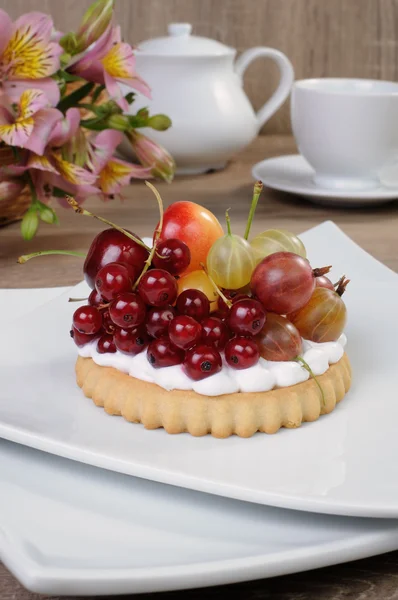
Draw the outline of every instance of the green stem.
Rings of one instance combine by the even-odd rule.
[[[141,240],[135,237],[133,234],[104,218],[96,215],[82,208],[78,203],[73,197],[67,196],[66,199],[68,203],[73,209],[76,213],[81,214],[85,216],[89,216],[96,219],[105,224],[106,224],[122,233],[139,245],[145,248],[149,252],[151,252],[151,248],[150,248]]]
[[[308,372],[313,380],[314,380],[320,391],[321,395],[322,403],[322,405],[325,409],[326,403],[324,393],[322,388],[317,378],[308,364],[302,357],[298,356],[299,357],[296,357],[295,361],[300,363],[304,369]]]
[[[226,305],[230,308],[232,307],[232,302],[225,296],[221,290],[217,285],[214,280],[209,274],[207,269],[205,265],[201,262],[200,265],[203,270],[207,276],[213,288],[218,295],[223,300]]]
[[[160,216],[159,223],[154,236],[154,241],[153,246],[146,261],[142,271],[140,275],[133,286],[133,291],[137,288],[140,281],[151,265],[154,256],[156,252],[157,245],[162,231],[163,225],[163,216],[164,212],[162,199],[157,189],[149,182],[145,180],[145,183],[151,190],[154,194],[158,203],[159,210]]]
[[[231,228],[231,224],[230,220],[229,213],[230,208],[229,207],[226,211],[225,215],[227,227],[227,232],[230,237],[232,235]]]
[[[32,259],[40,256],[51,255],[63,255],[79,257],[85,258],[87,254],[80,252],[74,251],[52,250],[45,251],[40,251],[27,255],[23,255],[19,257],[17,261],[19,264],[23,264]]]
[[[252,201],[249,214],[245,232],[244,239],[248,240],[249,235],[252,223],[257,206],[259,198],[263,188],[263,185],[261,181],[257,181],[254,186],[253,195]]]
[[[86,301],[88,300],[87,296],[86,298],[69,298],[68,301],[69,303],[78,302]]]

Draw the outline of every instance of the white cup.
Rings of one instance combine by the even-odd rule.
[[[320,187],[332,189],[368,189],[380,185],[378,174],[380,170],[398,160],[398,83],[383,81],[360,79],[321,78],[297,81],[293,84],[291,103],[291,115],[293,131],[300,152],[315,170],[314,182]]]

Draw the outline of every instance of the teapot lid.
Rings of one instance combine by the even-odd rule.
[[[188,23],[170,23],[168,26],[168,36],[148,40],[139,44],[137,50],[137,55],[158,56],[179,56],[183,57],[196,56],[224,56],[234,54],[235,50],[217,41],[208,38],[191,35],[192,29],[192,25]]]

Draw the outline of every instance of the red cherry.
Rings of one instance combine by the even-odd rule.
[[[101,329],[102,325],[102,318],[101,314],[96,307],[87,305],[80,307],[74,312],[73,319],[73,325],[80,333],[84,333],[90,335],[97,333]]]
[[[181,314],[189,316],[199,321],[200,321],[209,315],[210,311],[210,303],[206,295],[199,290],[193,289],[187,289],[181,293],[178,297],[176,305],[177,311]]]
[[[205,344],[213,346],[221,351],[224,348],[229,338],[229,333],[226,325],[221,319],[216,317],[212,315],[203,320],[201,324],[203,329],[202,336],[202,340]]]
[[[149,254],[147,250],[116,229],[110,228],[99,233],[94,239],[90,247],[84,263],[84,275],[89,287],[94,288],[95,278],[99,270],[105,265],[114,262],[125,263],[132,265],[136,268],[137,273],[141,272],[147,259]],[[138,240],[140,237],[133,234]]]
[[[109,313],[109,309],[102,311],[102,315],[103,327],[107,334],[113,335],[114,334],[116,330],[116,326],[112,320]]]
[[[146,329],[148,334],[154,338],[158,338],[163,336],[167,334],[168,329],[170,321],[175,317],[177,313],[175,309],[171,306],[166,306],[164,307],[155,307],[151,309],[148,313],[146,321]]]
[[[162,269],[151,269],[144,274],[138,285],[138,292],[146,304],[159,307],[169,304],[173,304],[177,296],[178,289],[176,279],[169,273]]]
[[[147,351],[147,359],[154,368],[161,368],[181,364],[184,359],[184,351],[176,346],[166,336],[158,339],[153,340],[150,344]]]
[[[200,340],[202,333],[202,326],[191,317],[184,315],[179,315],[170,322],[168,332],[171,342],[180,348],[186,350],[196,344]]]
[[[322,287],[335,291],[334,285],[333,284],[331,280],[326,276],[320,276],[315,278],[315,286],[318,287]]]
[[[163,269],[176,276],[186,270],[190,263],[191,255],[189,248],[184,242],[178,239],[172,238],[159,243],[158,242],[155,255],[152,262],[154,266],[160,269]]]
[[[116,347],[114,341],[113,336],[108,334],[103,334],[99,339],[97,345],[97,352],[101,354],[108,353],[115,353],[116,351]]]
[[[121,292],[128,292],[132,290],[132,283],[130,276],[129,268],[119,263],[109,263],[100,269],[95,279],[95,287],[97,291],[105,300],[110,301],[116,298]]]
[[[92,306],[99,307],[103,304],[105,303],[105,302],[101,295],[96,291],[98,290],[93,289],[89,295],[88,300],[88,304]]]
[[[109,313],[112,320],[118,327],[125,328],[131,328],[139,326],[144,321],[146,314],[146,309],[143,301],[139,295],[131,292],[132,293],[122,293],[112,302],[109,308]]]
[[[229,341],[226,345],[225,350],[225,357],[227,364],[235,369],[246,369],[254,365],[258,362],[260,355],[258,345],[253,339],[241,336],[237,336]]]
[[[261,303],[257,300],[248,298],[246,299],[239,300],[232,305],[227,319],[228,325],[233,332],[242,335],[254,335],[260,332],[266,320],[266,313]]]
[[[143,351],[147,345],[149,340],[148,336],[143,326],[131,329],[119,329],[115,332],[114,341],[117,349],[124,353],[135,355]]]
[[[201,344],[194,347],[187,351],[183,365],[185,371],[190,378],[197,381],[208,377],[220,371],[222,367],[222,361],[220,353],[213,347],[205,344]]]
[[[97,339],[101,331],[96,334],[90,335],[85,334],[80,332],[72,325],[72,329],[70,330],[70,334],[73,340],[78,347],[81,347]]]

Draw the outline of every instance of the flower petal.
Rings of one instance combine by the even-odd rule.
[[[106,165],[113,155],[116,148],[121,142],[123,138],[123,134],[118,131],[109,129],[103,131],[98,134],[93,142],[92,141],[93,150],[91,154],[91,160],[94,172],[99,173]]]
[[[57,122],[62,119],[62,114],[59,110],[52,108],[47,109],[43,109],[34,115],[34,129],[24,147],[40,155],[42,155],[47,144],[52,131]]]
[[[120,87],[115,79],[105,70],[104,73],[104,78],[107,91],[109,95],[119,106],[124,112],[128,111],[129,106]]]
[[[40,89],[46,96],[51,106],[55,106],[58,104],[60,97],[59,87],[53,79],[49,78],[44,78],[42,79],[35,79],[33,87],[36,89]],[[18,102],[23,91],[32,88],[32,80],[12,80],[3,82],[3,89],[9,98],[11,102]]]
[[[88,170],[63,160],[61,156],[57,154],[53,154],[54,162],[57,169],[60,175],[67,181],[73,184],[78,185],[89,185],[94,184],[97,178],[97,175],[90,172]]]
[[[75,135],[79,127],[80,121],[80,112],[78,108],[71,108],[67,110],[64,120],[63,119],[57,123],[48,141],[49,145],[59,147],[63,145],[71,138]]]
[[[11,146],[15,146],[24,148],[32,135],[34,127],[34,121],[33,117],[22,119],[17,122],[7,123],[0,125],[0,140]]]
[[[2,53],[8,42],[11,34],[12,28],[12,22],[8,14],[4,10],[0,9],[0,54]]]
[[[19,102],[19,110],[21,118],[28,118],[34,115],[40,110],[49,106],[48,100],[44,93],[40,90],[34,89],[23,90]]]
[[[28,168],[35,170],[45,171],[50,173],[59,174],[56,168],[51,162],[50,157],[52,155],[46,155],[40,156],[32,152],[31,151],[28,161]]]
[[[14,24],[11,36],[2,54],[2,62],[9,79],[33,79],[49,77],[55,73],[60,67],[60,56],[64,50],[55,42],[50,42],[53,28],[52,19],[43,13],[33,12],[21,16]]]
[[[116,194],[120,192],[121,187],[128,185],[135,171],[136,171],[135,166],[119,159],[111,159],[101,171],[99,177],[99,185],[104,194]],[[146,173],[143,177],[147,177]]]

